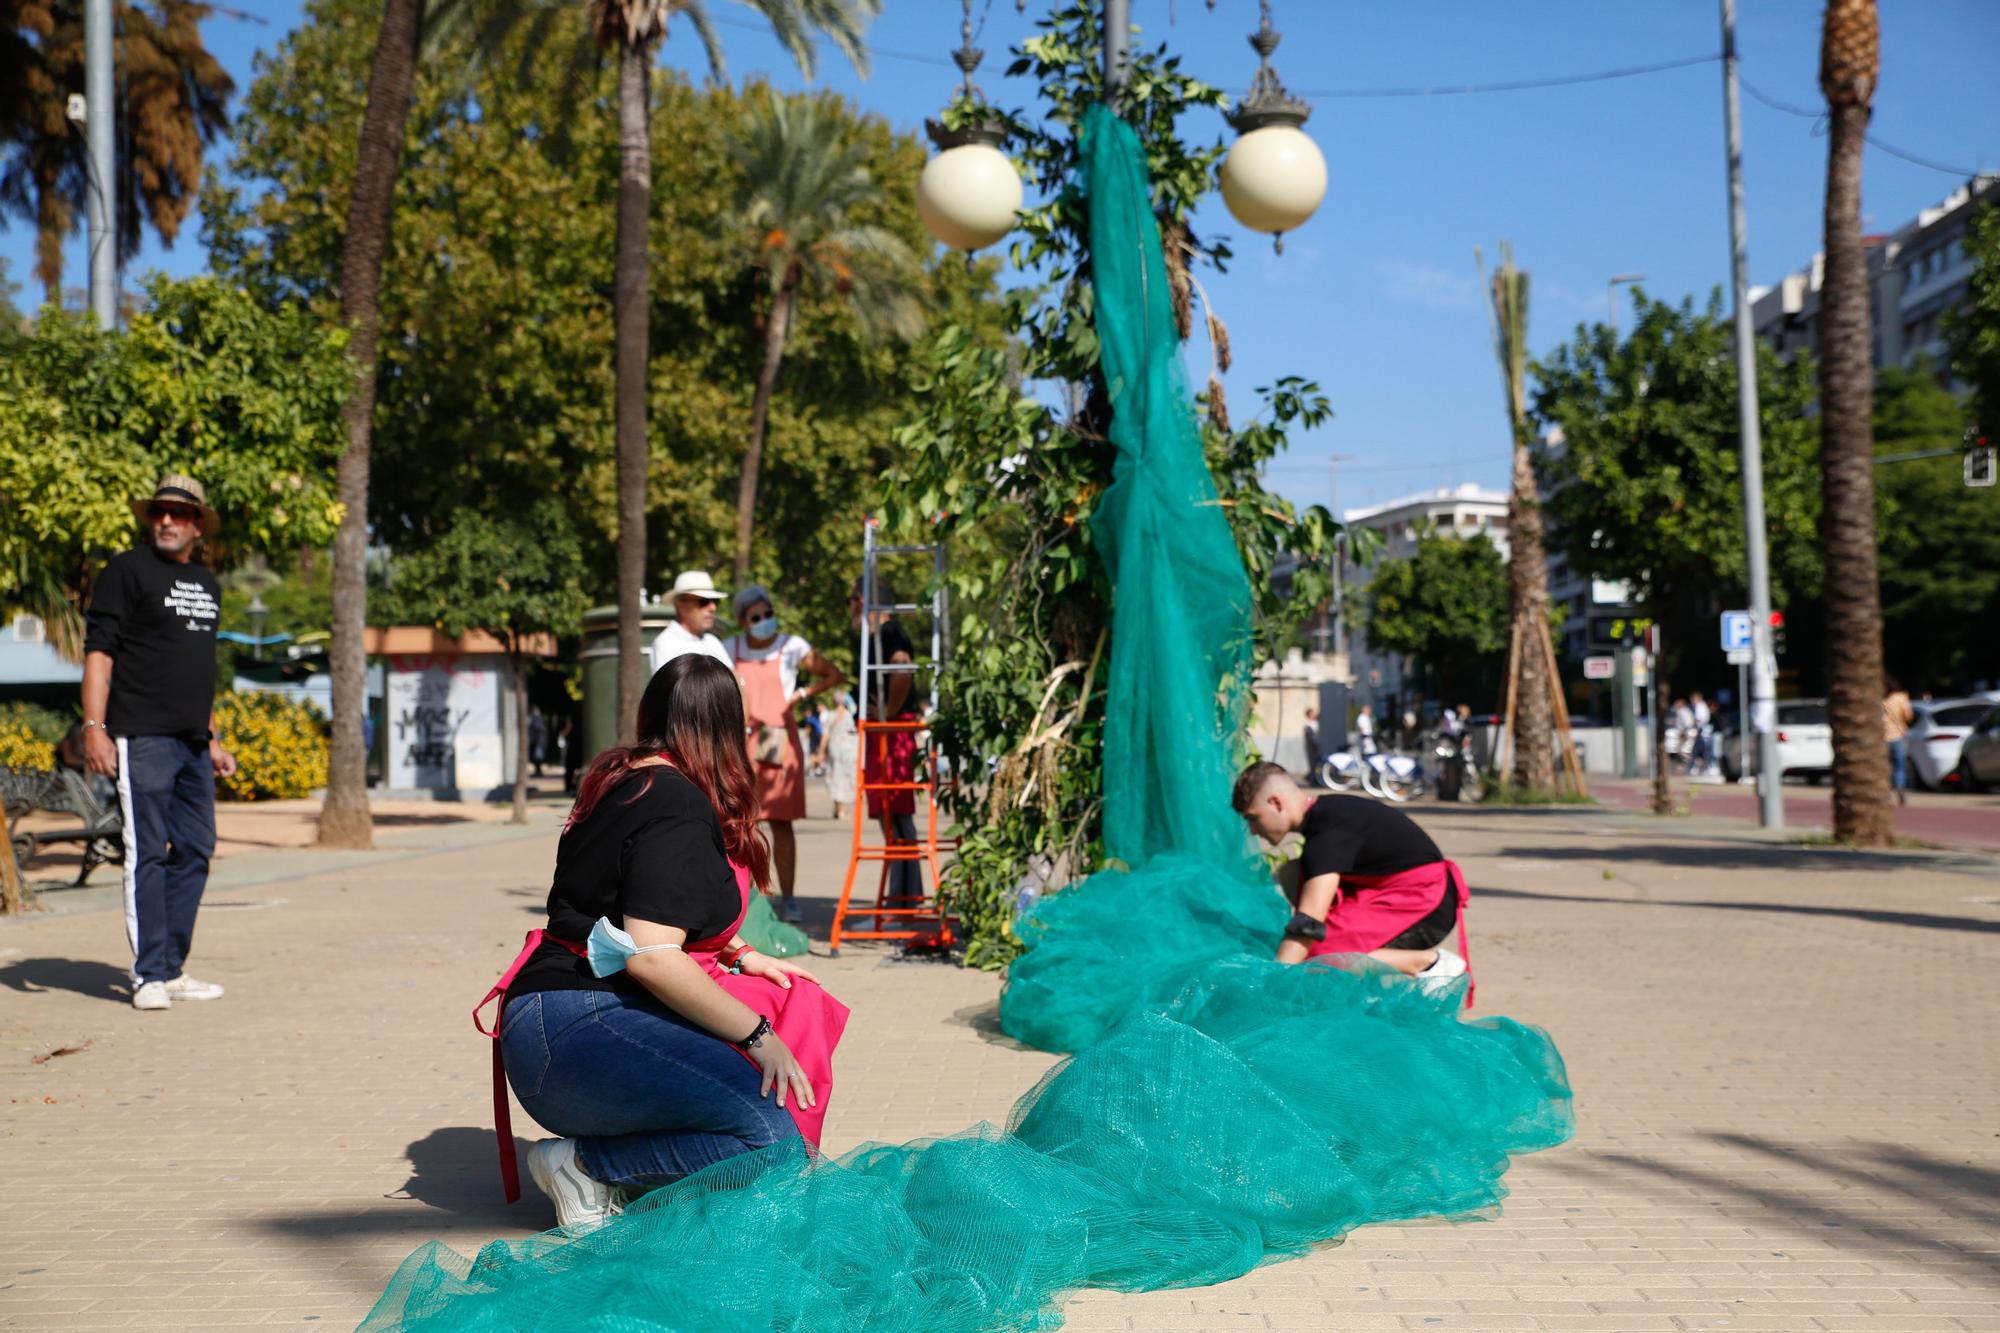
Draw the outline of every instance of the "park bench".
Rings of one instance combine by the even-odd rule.
[[[16,863],[23,868],[48,844],[68,842],[82,843],[82,864],[74,885],[81,886],[99,864],[123,864],[125,853],[121,812],[115,797],[105,790],[111,784],[61,765],[51,770],[0,766],[0,803],[4,808]],[[34,810],[75,816],[82,822],[76,829],[26,831],[19,828],[20,819]]]

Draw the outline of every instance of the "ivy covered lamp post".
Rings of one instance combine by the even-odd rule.
[[[1007,140],[1004,124],[985,103],[971,77],[985,54],[972,46],[971,0],[963,0],[962,45],[951,54],[964,76],[961,90],[941,121],[926,121],[926,133],[939,151],[919,176],[917,201],[920,220],[931,235],[945,246],[969,253],[998,242],[1014,228],[1025,195],[1020,177],[1001,147]]]
[[[1223,162],[1219,175],[1224,202],[1235,219],[1249,229],[1274,235],[1274,248],[1282,253],[1282,236],[1308,221],[1324,198],[1327,182],[1326,161],[1314,141],[1300,128],[1310,115],[1310,105],[1287,91],[1269,62],[1282,37],[1271,25],[1268,0],[1262,0],[1260,27],[1249,39],[1261,60],[1247,97],[1226,118],[1239,136]]]

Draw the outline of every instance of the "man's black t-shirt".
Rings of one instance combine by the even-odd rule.
[[[1329,873],[1368,876],[1393,874],[1445,859],[1433,840],[1406,814],[1365,797],[1333,794],[1319,797],[1309,810],[1300,829],[1305,839],[1301,859],[1301,882]]]
[[[85,652],[104,652],[114,659],[105,727],[112,736],[174,736],[197,740],[208,738],[217,674],[216,638],[219,616],[219,586],[212,573],[202,565],[172,561],[149,545],[113,556],[97,579],[87,617]]]
[[[913,662],[915,658],[914,644],[904,626],[895,617],[887,617],[881,623],[870,646],[872,663],[876,666],[890,665],[897,653],[907,654]],[[905,704],[900,712],[908,713],[911,707],[910,700],[915,698],[915,680],[911,672],[884,674],[876,679],[875,691],[880,696],[873,702],[878,709],[887,707],[887,699],[894,698],[899,691],[893,684],[897,674],[910,683],[911,689],[905,696]]]
[[[684,929],[690,942],[718,935],[735,921],[741,902],[734,873],[729,866],[716,813],[703,793],[678,770],[658,765],[632,773],[603,795],[587,819],[569,829],[560,841],[553,885],[547,901],[549,934],[582,943],[600,916],[623,928],[627,916]],[[508,994],[561,989],[596,989],[643,995],[643,989],[624,972],[597,979],[586,960],[546,941],[518,975]]]

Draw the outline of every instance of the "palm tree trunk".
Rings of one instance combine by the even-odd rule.
[[[512,801],[511,824],[527,824],[528,713],[527,656],[517,650],[510,657],[514,688],[516,749]]]
[[[1858,846],[1879,847],[1893,844],[1889,770],[1883,726],[1883,646],[1877,560],[1872,427],[1872,344],[1865,254],[1859,226],[1862,138],[1870,114],[1868,105],[1835,103],[1829,111],[1829,162],[1825,205],[1824,272],[1818,333],[1826,606],[1829,650],[1829,714],[1834,744],[1833,832],[1836,838]]]
[[[795,285],[788,280],[775,291],[765,330],[764,353],[755,391],[748,439],[741,466],[737,507],[734,583],[739,588],[748,582],[756,500],[769,407],[784,352],[795,293]]]
[[[616,477],[618,515],[616,548],[618,625],[617,718],[620,744],[630,744],[636,736],[636,708],[648,678],[646,648],[642,635],[642,591],[645,579],[648,469],[647,410],[649,347],[648,231],[650,220],[650,161],[649,82],[652,43],[626,40],[619,48],[619,163],[614,300]]]
[[[1553,792],[1555,783],[1551,694],[1554,687],[1547,670],[1547,656],[1536,650],[1547,627],[1549,605],[1542,519],[1530,450],[1525,439],[1525,423],[1518,420],[1509,508],[1509,580],[1514,623],[1518,626],[1522,648],[1516,660],[1518,670],[1516,732],[1513,781],[1518,787],[1537,792]]]
[[[342,257],[341,314],[350,331],[356,382],[342,411],[349,441],[337,467],[337,489],[344,511],[334,544],[333,615],[330,651],[333,719],[327,791],[321,813],[317,839],[322,846],[361,848],[372,846],[372,822],[366,794],[365,693],[366,562],[372,421],[376,392],[376,356],[380,315],[380,278],[391,225],[393,199],[415,73],[426,0],[387,0],[374,54]]]

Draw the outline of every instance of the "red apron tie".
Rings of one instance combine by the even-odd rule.
[[[538,928],[528,932],[520,952],[496,983],[475,1007],[472,1014],[476,1030],[492,1039],[494,1116],[498,1152],[506,1203],[516,1202],[521,1196],[518,1164],[511,1126],[511,1108],[504,1068],[503,1046],[500,1041],[503,1012],[497,1008],[492,1028],[487,1028],[480,1011],[497,998],[504,1007],[506,993],[526,963],[546,938],[579,957],[586,957],[586,948],[583,944],[548,935],[545,929]]]

